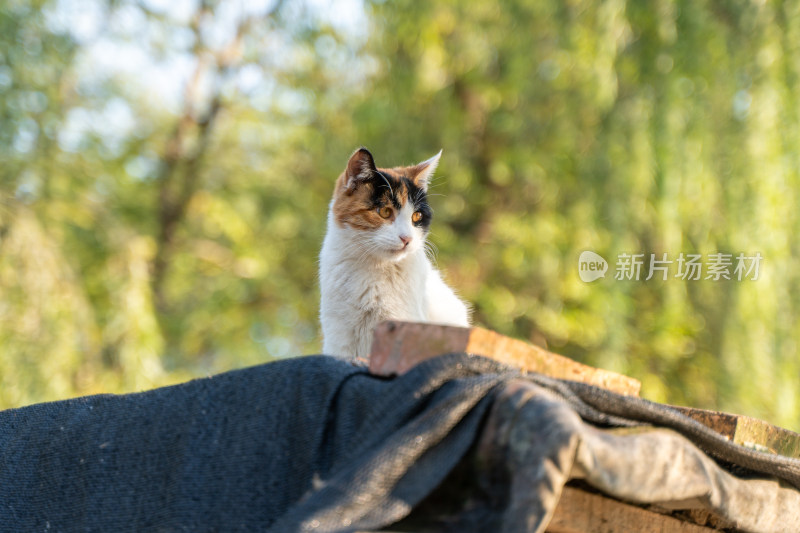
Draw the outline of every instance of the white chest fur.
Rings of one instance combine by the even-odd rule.
[[[431,265],[421,245],[400,260],[390,260],[370,254],[368,241],[363,238],[361,230],[338,226],[329,214],[328,229],[320,255],[320,282],[321,294],[320,315],[323,337],[323,353],[350,358],[364,358],[368,355],[372,339],[372,331],[379,322],[390,319],[468,326],[468,312],[465,305],[442,280],[440,273]]]

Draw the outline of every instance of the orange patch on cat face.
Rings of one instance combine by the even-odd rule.
[[[361,183],[352,191],[347,191],[347,177],[343,172],[337,180],[334,196],[333,211],[335,221],[341,226],[349,226],[356,229],[367,230],[373,230],[385,224],[391,223],[395,217],[383,218],[378,214],[374,196],[375,186],[371,183]],[[408,191],[401,181],[403,174],[402,169],[377,169],[391,178],[389,184],[394,192],[394,196],[402,207],[408,200]],[[378,197],[380,205],[388,205],[394,207],[388,189]]]
[[[370,206],[369,201],[372,194],[372,186],[368,184],[361,185],[356,190],[349,194],[345,192],[345,178],[344,173],[337,181],[333,207],[334,218],[340,226],[350,226],[357,229],[367,230],[376,228],[389,221],[384,219]]]

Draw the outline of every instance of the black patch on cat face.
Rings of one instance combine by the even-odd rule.
[[[390,205],[399,211],[405,203],[411,202],[415,211],[420,212],[422,218],[413,224],[427,233],[432,221],[433,212],[428,203],[426,191],[417,185],[404,174],[397,175],[393,172],[378,169],[371,180],[372,190],[370,199],[371,207],[376,209],[386,205]]]
[[[422,215],[419,221],[414,223],[414,225],[421,228],[427,233],[432,222],[433,212],[428,203],[426,191],[416,185],[409,179],[404,176],[403,180],[408,192],[408,199],[414,206],[414,210]]]
[[[372,194],[370,200],[373,208],[377,208],[388,204],[397,209],[401,208],[400,199],[397,195],[400,185],[395,177],[378,169],[371,180],[372,188]]]

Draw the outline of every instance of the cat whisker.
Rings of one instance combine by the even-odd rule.
[[[379,174],[385,183],[389,190],[391,195],[394,196],[394,193],[390,183],[386,177],[382,174]]]
[[[429,181],[428,187],[430,188],[431,187],[440,185],[442,180],[442,176],[435,175],[434,174]]]
[[[438,253],[438,249],[435,244],[429,241],[426,241],[424,247],[425,254],[432,263],[436,264],[436,257]]]
[[[355,262],[362,262],[370,255],[371,249],[368,243],[360,241],[352,241],[346,246],[347,255],[352,257]]]
[[[360,263],[367,259],[372,253],[372,247],[367,243],[359,243],[359,255],[356,261]]]
[[[425,247],[424,251],[425,255],[430,262],[435,265],[436,261],[435,260],[436,258],[434,252],[430,249]]]

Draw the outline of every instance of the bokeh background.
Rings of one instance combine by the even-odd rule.
[[[4,0],[0,6],[0,408],[93,393],[137,391],[230,369],[319,351],[317,260],[333,183],[355,147],[368,146],[380,167],[415,163],[445,150],[430,197],[436,213],[431,237],[448,280],[473,305],[475,323],[540,344],[581,361],[637,377],[647,398],[748,414],[800,431],[800,248],[800,2],[756,0],[509,0],[500,3],[437,1]],[[615,259],[621,253],[762,254],[758,281],[614,280]],[[578,278],[578,255],[592,249],[611,263],[607,277],[590,284]]]

